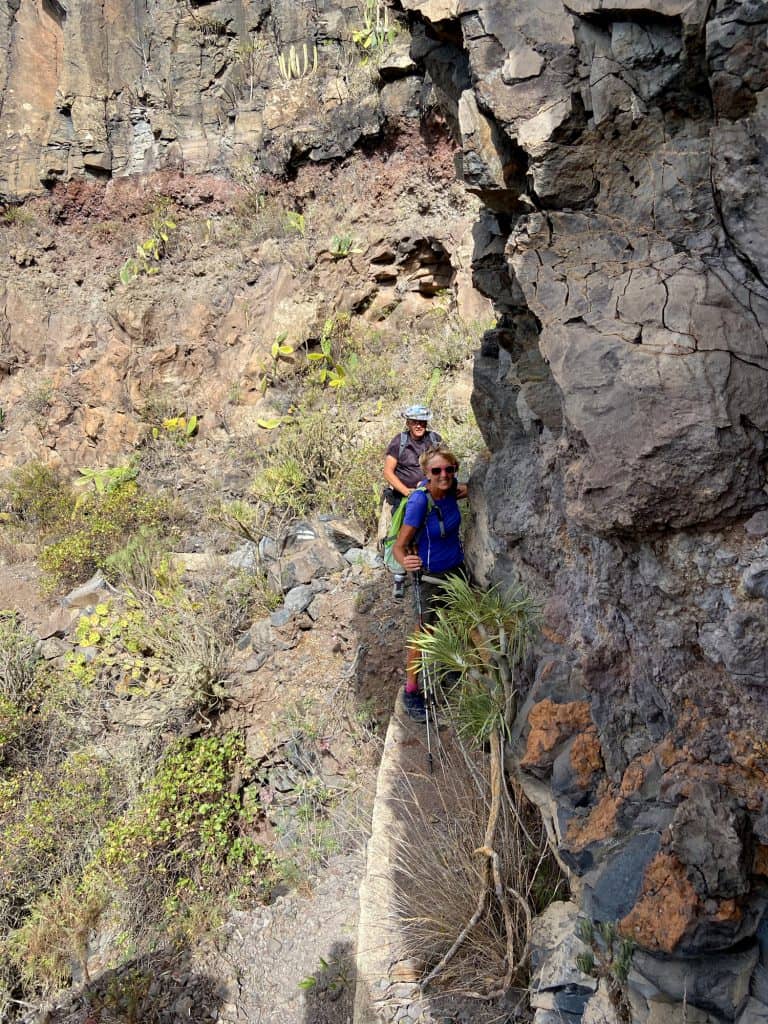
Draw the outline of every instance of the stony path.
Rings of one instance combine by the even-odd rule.
[[[219,1024],[351,1024],[355,982],[354,954],[358,917],[358,890],[364,865],[364,850],[359,850],[334,857],[323,871],[311,893],[301,894],[294,891],[278,897],[272,905],[233,913],[226,927],[227,938],[222,965],[229,1000],[220,1008]],[[313,977],[317,980],[310,986],[306,980]]]

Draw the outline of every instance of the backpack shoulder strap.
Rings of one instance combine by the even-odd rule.
[[[431,446],[435,447],[440,444],[440,438],[438,434],[433,431],[429,431],[428,435]]]
[[[398,457],[398,462],[401,460],[403,453],[409,438],[409,434],[408,431],[402,431],[400,435],[400,439]]]
[[[426,522],[431,512],[434,510],[438,518],[441,539],[445,537],[445,530],[443,517],[441,509],[434,500],[426,486],[421,485],[416,489],[426,494],[427,505],[426,512],[423,520],[413,540],[413,544],[417,542],[426,525]]]

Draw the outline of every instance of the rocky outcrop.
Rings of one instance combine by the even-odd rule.
[[[365,25],[356,0],[313,4],[231,0],[189,5],[162,3],[145,11],[122,4],[60,3],[56,0],[21,0],[6,4],[0,20],[0,199],[13,200],[43,191],[54,183],[77,177],[100,180],[171,169],[189,174],[228,170],[239,165],[248,174],[257,152],[257,169],[281,174],[304,160],[321,161],[342,157],[359,142],[379,135],[384,123],[384,107],[397,114],[414,101],[408,90],[390,88],[381,103],[369,71],[361,67],[351,35]],[[390,60],[384,71],[391,84],[415,70],[409,60]]]
[[[758,987],[760,924],[765,903],[765,690],[768,674],[765,590],[768,403],[768,292],[764,262],[765,192],[760,154],[766,143],[766,4],[684,0],[442,3],[404,0],[417,23],[415,45],[453,115],[463,148],[463,178],[486,206],[475,233],[475,283],[496,302],[500,327],[486,335],[476,364],[474,405],[492,454],[472,479],[478,518],[473,541],[474,564],[487,581],[522,576],[544,603],[542,641],[517,727],[516,764],[548,818],[584,915],[613,922],[639,945],[630,986],[636,1020],[658,1020],[658,1000],[698,1007],[709,1020],[736,1020]]]

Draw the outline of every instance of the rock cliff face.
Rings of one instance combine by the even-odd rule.
[[[758,1020],[768,1004],[762,920],[768,889],[768,615],[768,494],[765,481],[768,422],[768,199],[764,175],[768,136],[768,2],[752,0],[400,0],[413,37],[382,69],[383,88],[367,89],[347,41],[362,19],[357,3],[219,0],[185,7],[45,0],[4,0],[0,19],[0,199],[19,199],[73,178],[112,179],[164,170],[190,175],[239,165],[289,177],[300,163],[334,160],[378,135],[397,116],[415,117],[439,99],[460,147],[460,175],[484,206],[474,228],[474,283],[495,303],[500,326],[485,335],[476,364],[474,403],[491,455],[473,477],[475,566],[486,581],[520,576],[543,600],[545,625],[516,732],[517,759],[528,788],[551,822],[553,837],[587,916],[614,923],[640,945],[630,983],[633,1014],[643,1022],[685,1019],[671,1004],[687,1004],[688,1021]],[[576,1019],[579,997],[561,1003],[554,983],[538,1019]],[[299,68],[291,90],[274,89],[292,49]]]
[[[765,688],[768,684],[766,432],[768,428],[768,349],[766,331],[765,188],[760,169],[766,140],[767,4],[719,2],[438,3],[405,2],[420,22],[415,48],[450,107],[462,142],[464,180],[486,203],[475,233],[475,281],[495,302],[501,326],[486,335],[476,364],[474,404],[492,454],[473,482],[481,513],[474,554],[489,580],[520,574],[545,600],[543,644],[517,730],[522,771],[547,814],[587,915],[614,922],[643,948],[630,982],[636,1019],[663,1020],[658,1002],[686,998],[716,1019],[735,1020],[751,992],[765,998],[756,935],[765,902]],[[713,962],[728,982],[712,982]]]

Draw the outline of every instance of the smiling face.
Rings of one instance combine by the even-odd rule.
[[[442,454],[438,453],[429,460],[426,465],[426,474],[430,491],[434,497],[439,497],[451,491],[457,470],[457,465]]]
[[[424,437],[427,429],[427,422],[422,420],[417,420],[407,419],[406,424],[407,428],[411,436],[414,440],[419,440]]]

